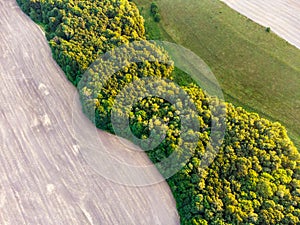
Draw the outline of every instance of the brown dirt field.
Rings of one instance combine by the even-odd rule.
[[[221,0],[232,8],[247,17],[258,23],[263,26],[268,27],[278,35],[290,43],[300,49],[300,0]]]
[[[0,224],[65,224],[115,224],[126,225],[159,224],[166,225],[179,224],[179,220],[174,199],[166,182],[162,182],[158,184],[140,187],[120,185],[105,178],[96,172],[84,159],[81,153],[81,147],[101,144],[109,150],[109,154],[121,161],[143,166],[150,165],[148,158],[143,152],[131,151],[135,147],[104,132],[96,131],[94,127],[81,112],[81,108],[76,98],[76,90],[66,79],[63,73],[52,58],[48,43],[40,30],[19,8],[14,0],[0,0],[0,75],[1,79],[0,114]],[[75,135],[72,119],[76,111],[76,124],[99,137],[88,140],[83,139]],[[156,170],[150,175],[160,177]],[[148,178],[144,175],[141,180]],[[132,174],[125,174],[128,178]]]

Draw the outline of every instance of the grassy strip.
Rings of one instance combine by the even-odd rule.
[[[161,131],[166,132],[166,138],[152,151],[147,154],[154,163],[161,161],[172,153],[176,153],[172,160],[178,161],[177,157],[188,157],[188,162],[176,174],[167,180],[175,197],[182,224],[291,224],[299,223],[300,210],[298,202],[300,201],[300,156],[287,135],[283,126],[261,118],[257,115],[228,104],[226,109],[216,100],[209,99],[198,86],[190,85],[192,80],[180,70],[174,70],[175,78],[193,100],[198,113],[194,113],[190,108],[177,110],[177,106],[182,105],[173,84],[162,81],[160,86],[150,83],[150,88],[159,94],[171,92],[175,102],[174,106],[164,99],[157,97],[140,98],[130,111],[130,130],[124,130],[131,134],[131,130],[139,138],[146,140],[152,130],[158,141],[162,133],[153,131],[154,124]],[[142,38],[144,33],[138,11],[126,1],[99,1],[74,2],[74,5],[63,2],[19,0],[24,10],[37,20],[42,21],[46,28],[46,35],[49,39],[55,58],[66,72],[70,80],[75,84],[81,79],[80,73],[98,55],[126,42]],[[116,65],[105,57],[89,70],[90,75],[86,80],[86,85],[79,87],[84,110],[87,115],[91,112],[93,117],[96,112],[96,127],[111,131],[111,110],[116,96],[128,84],[139,78],[150,76],[169,77],[172,68],[157,62],[151,63],[146,60],[151,53],[168,58],[163,51],[151,44],[147,46],[148,52],[144,49],[146,43],[142,42],[137,51],[131,47],[125,50],[124,58],[128,52],[139,55],[142,51],[142,63],[134,63],[115,73],[103,88],[99,83],[99,76],[107,75],[98,71],[109,71]],[[209,143],[212,123],[219,127],[226,123],[225,138],[214,161],[212,153],[216,150]],[[179,115],[199,120],[200,132],[194,130],[193,123],[187,132],[181,132],[181,123]],[[170,170],[176,163],[169,161],[157,168],[162,172]],[[211,108],[219,114],[227,113],[227,117],[212,117]],[[201,160],[212,161],[208,169],[201,166]],[[122,54],[113,51],[110,57],[123,59]],[[134,91],[142,95],[145,91],[142,85]],[[124,114],[122,109],[114,119],[118,122]],[[200,137],[194,149],[191,137]],[[120,95],[121,103],[127,101],[129,95]],[[159,118],[169,122],[163,126]],[[129,87],[128,93],[134,93]],[[101,12],[101,17],[94,16]],[[124,27],[124,32],[118,25]],[[133,16],[131,10],[136,11]]]
[[[148,39],[158,39],[178,43],[190,49],[203,59],[211,68],[222,87],[226,100],[237,106],[241,106],[250,111],[259,113],[272,121],[278,121],[287,127],[290,136],[298,148],[300,147],[300,122],[298,118],[300,114],[300,51],[272,33],[266,32],[264,27],[259,26],[247,18],[239,14],[218,0],[191,0],[187,1],[177,0],[172,1],[164,0],[157,0],[162,18],[160,23],[155,23],[150,13],[150,2],[145,0],[135,0],[138,6],[143,9],[141,13],[145,20],[146,33],[148,34]]]

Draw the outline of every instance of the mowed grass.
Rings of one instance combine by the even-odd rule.
[[[273,121],[278,121],[286,127],[289,135],[300,150],[300,50],[292,46],[275,34],[266,32],[265,28],[236,12],[218,0],[160,0],[154,1],[158,4],[162,20],[156,24],[150,14],[150,0],[135,0],[144,18],[148,39],[159,39],[177,43],[191,50],[203,59],[211,68],[222,88],[226,100],[237,106],[241,106],[250,111],[259,113],[260,115]]]

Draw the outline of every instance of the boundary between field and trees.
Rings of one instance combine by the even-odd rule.
[[[188,135],[200,137],[196,149],[190,149],[188,161],[175,175],[166,179],[176,200],[181,223],[186,225],[213,224],[298,224],[300,215],[300,155],[288,136],[285,128],[279,123],[274,123],[262,118],[257,113],[250,113],[243,109],[211,98],[185,74],[171,64],[146,61],[150,56],[158,55],[166,61],[170,59],[166,51],[152,43],[147,43],[144,25],[144,21],[134,3],[124,0],[85,1],[17,0],[21,7],[32,19],[43,26],[55,59],[64,71],[69,80],[75,85],[79,84],[86,69],[101,55],[119,46],[135,41],[142,43],[138,48],[144,55],[143,61],[130,64],[111,76],[103,87],[97,83],[99,76],[105,76],[89,69],[90,76],[85,82],[86,86],[78,86],[84,112],[98,128],[114,133],[111,120],[111,112],[115,98],[125,86],[136,80],[147,77],[167,78],[176,81],[191,98],[196,106],[197,114],[187,114],[187,116],[198,118],[201,132],[188,131]],[[178,110],[167,100],[153,96],[141,99],[133,106],[130,115],[130,127],[133,134],[140,139],[147,139],[155,125],[166,132],[166,136],[159,146],[147,153],[153,163],[159,162],[174,152],[184,155],[177,148],[182,140],[180,130],[181,124]],[[208,168],[201,168],[201,161],[206,150],[210,148],[209,138],[213,122],[217,127],[226,124],[225,138],[214,160]],[[104,59],[94,67],[109,72],[116,66]],[[222,121],[212,116],[212,110],[220,110],[220,114],[226,113],[226,118]],[[135,49],[128,48],[124,54],[131,54],[135,57]],[[170,90],[169,83],[163,83],[160,90]],[[112,52],[110,56],[114,58],[123,57]],[[160,118],[169,122],[163,127]],[[153,10],[152,14],[156,15],[159,11]],[[138,88],[137,92],[144,92]]]
[[[155,4],[158,6],[161,17],[159,24],[155,22],[150,12],[151,3],[146,0],[135,0],[145,21],[146,36],[150,40],[163,40],[173,42],[190,49],[208,64],[222,87],[225,99],[237,106],[241,106],[249,111],[258,113],[274,122],[278,121],[286,127],[290,137],[299,150],[300,147],[300,122],[298,118],[300,114],[300,85],[299,81],[300,73],[300,51],[272,32],[271,28],[261,26],[233,10],[224,3],[218,0],[205,0],[201,1],[195,0],[184,1],[178,0],[171,1],[167,0],[155,0]]]

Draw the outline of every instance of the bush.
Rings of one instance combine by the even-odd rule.
[[[151,12],[153,15],[157,14],[159,10],[158,11],[158,6],[154,1],[152,4],[151,2],[151,7],[150,8]]]
[[[161,18],[160,14],[158,13],[154,15],[154,21],[156,22],[160,22]]]
[[[150,10],[155,22],[160,22],[161,18],[160,14],[159,13],[158,5],[154,2],[152,3],[151,4]]]

